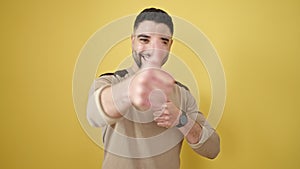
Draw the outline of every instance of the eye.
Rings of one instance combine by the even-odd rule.
[[[149,39],[145,38],[140,38],[139,40],[140,42],[145,44],[149,42]]]
[[[163,39],[163,44],[167,45],[168,43],[168,41],[164,40]]]
[[[161,40],[164,45],[168,45],[170,40],[167,38],[162,37]]]

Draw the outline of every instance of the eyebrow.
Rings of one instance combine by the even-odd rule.
[[[140,38],[142,37],[145,38],[150,38],[150,36],[145,34],[140,34],[136,37]]]
[[[139,38],[142,38],[140,37],[145,38],[151,38],[151,36],[144,34],[140,34],[136,36]],[[165,37],[161,37],[160,39],[168,42],[170,41],[170,38]]]
[[[162,37],[161,39],[168,42],[171,40],[168,38]]]

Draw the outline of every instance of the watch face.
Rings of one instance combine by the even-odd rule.
[[[180,120],[180,124],[185,125],[187,122],[187,116],[185,115],[181,115]]]

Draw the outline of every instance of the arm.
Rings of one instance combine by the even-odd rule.
[[[88,101],[87,106],[87,119],[91,126],[96,127],[102,127],[108,124],[112,124],[116,122],[119,118],[116,116],[112,116],[108,115],[104,109],[102,102],[100,100],[103,93],[103,91],[109,90],[110,89],[115,77],[112,75],[106,75],[96,79],[91,86],[89,93]]]
[[[167,128],[174,127],[178,125],[180,116],[181,116],[182,112],[173,102],[169,101],[168,101],[164,107],[164,109],[162,113],[160,115],[159,111],[156,113],[154,113],[155,118],[154,119],[155,122],[157,122],[157,125],[163,127]],[[187,115],[188,121],[187,119],[187,124],[179,128],[178,128],[181,132],[186,138],[189,143],[194,144],[198,143],[200,141],[200,137],[202,132],[202,126],[195,122],[196,121],[192,119],[188,116]]]
[[[181,101],[183,102],[181,108],[177,108],[175,104],[171,102],[167,102],[166,106],[161,114],[157,113],[154,114],[155,118],[154,119],[158,126],[165,127],[167,128],[176,126],[179,122],[179,118],[182,112],[181,110],[185,110],[188,119],[188,123],[183,126],[178,128],[185,137],[191,148],[192,148],[199,154],[203,156],[211,159],[215,158],[218,154],[220,150],[220,142],[218,134],[215,131],[208,123],[202,113],[199,112],[196,102],[192,95],[186,90],[181,88],[180,92],[181,94]]]
[[[186,136],[187,141],[191,148],[196,152],[201,155],[210,159],[212,159],[216,158],[220,151],[220,139],[217,133],[209,124],[206,120],[202,113],[198,112],[197,119],[196,117],[195,122],[193,119],[189,119],[193,125],[190,129]],[[201,131],[198,129],[201,128]]]
[[[188,113],[189,121],[195,124],[190,129],[186,136],[188,142],[190,146],[194,151],[203,156],[212,159],[216,158],[220,151],[220,139],[218,135],[215,130],[211,127],[206,119],[202,113],[198,111],[198,107],[194,98],[189,91],[185,91],[186,98],[186,105],[187,105],[186,109]],[[198,127],[200,127],[202,131],[200,131]],[[198,141],[197,139],[198,136]]]
[[[91,125],[96,127],[100,127],[109,124],[113,124],[127,112],[132,105],[139,110],[145,110],[149,109],[151,105],[149,101],[149,95],[154,89],[159,88],[167,93],[171,89],[174,82],[172,78],[166,73],[158,69],[148,69],[150,70],[141,71],[132,76],[122,80],[121,82],[114,76],[107,76],[97,79],[93,85],[90,91],[90,95],[88,100],[87,115],[88,120]]]
[[[128,109],[131,105],[131,103],[128,94],[128,90],[131,78],[129,78],[119,83],[112,86],[107,86],[109,87],[104,88],[100,96],[99,97],[99,101],[101,104],[104,112],[110,117],[114,118],[118,118],[122,117],[123,113],[124,115]]]
[[[199,143],[202,132],[202,127],[192,119],[188,117],[188,123],[184,126],[178,129],[184,134],[185,134],[185,137],[188,142],[188,143],[193,144]]]
[[[193,113],[188,116],[188,123],[182,127],[178,128],[178,129],[185,137],[188,143],[192,149],[200,155],[212,159],[216,158],[220,150],[220,140],[218,135],[212,127],[208,123],[201,112],[195,111],[198,113]],[[169,128],[170,127],[175,127],[178,123],[181,112],[173,103],[168,103],[168,107],[159,116],[154,119],[157,123],[158,126]],[[195,114],[198,116],[196,118],[192,118],[193,114]]]

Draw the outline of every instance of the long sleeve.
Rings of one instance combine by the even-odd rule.
[[[108,124],[112,124],[116,122],[119,119],[109,117],[103,110],[100,100],[100,95],[104,88],[111,86],[114,76],[102,76],[104,77],[97,78],[91,86],[89,93],[87,108],[87,119],[91,126],[96,127],[102,127]]]
[[[214,131],[208,135],[206,140],[202,143],[201,144],[201,140],[196,144],[189,144],[192,149],[199,154],[210,159],[212,159],[216,158],[220,151],[220,139],[217,133]],[[203,132],[202,135],[203,137]]]
[[[189,144],[192,149],[198,154],[211,159],[216,158],[220,151],[220,140],[219,136],[215,130],[216,129],[212,128],[202,113],[198,111],[198,107],[196,102],[194,98],[189,91],[185,89],[181,89],[181,93],[183,100],[183,109],[184,107],[186,111],[188,115],[188,116],[195,120],[195,122],[199,124],[202,128],[202,130],[199,142],[195,144]]]

